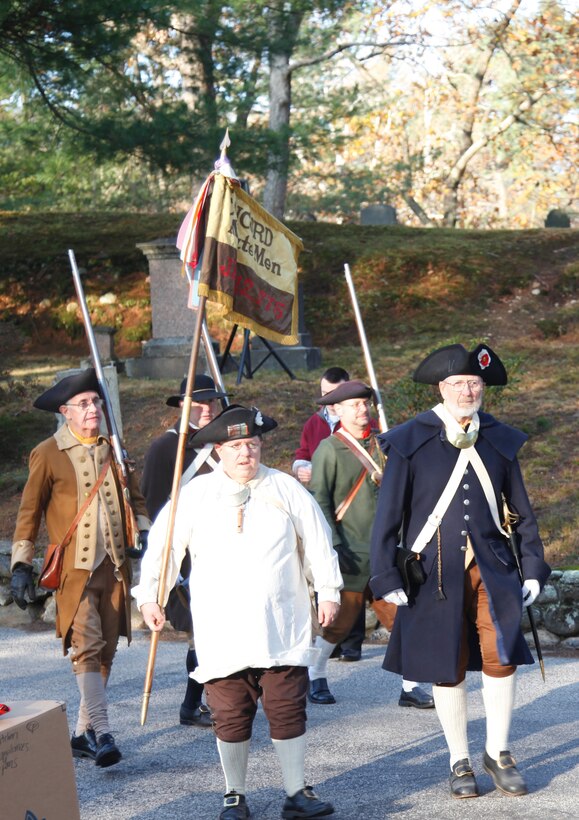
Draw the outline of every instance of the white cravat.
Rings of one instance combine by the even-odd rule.
[[[444,425],[447,439],[450,444],[459,449],[464,449],[474,446],[478,437],[478,433],[480,425],[479,417],[477,412],[473,413],[468,432],[464,430],[459,423],[442,403],[440,403],[432,409],[441,419]]]

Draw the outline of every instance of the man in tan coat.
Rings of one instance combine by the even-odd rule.
[[[11,590],[15,603],[23,609],[35,597],[32,564],[39,527],[44,514],[50,543],[60,543],[102,474],[102,482],[79,521],[65,552],[60,584],[55,593],[57,614],[56,635],[62,638],[64,655],[69,651],[80,694],[80,705],[76,729],[70,742],[74,756],[94,759],[97,766],[104,767],[116,764],[122,756],[110,731],[105,690],[120,635],[126,635],[130,642],[130,563],[128,558],[122,497],[114,465],[110,460],[111,447],[107,439],[100,434],[102,400],[95,372],[92,368],[62,380],[41,395],[34,403],[35,408],[62,414],[65,422],[52,437],[40,443],[30,454],[29,476],[23,492],[15,530],[11,564],[12,572]],[[139,530],[146,531],[151,525],[136,481],[131,480],[131,494]]]

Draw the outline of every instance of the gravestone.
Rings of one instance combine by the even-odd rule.
[[[570,228],[571,222],[569,215],[564,211],[560,209],[552,209],[548,214],[543,225],[547,228]]]
[[[116,361],[116,357],[114,349],[114,337],[116,332],[116,328],[112,326],[106,326],[94,326],[93,331],[96,345],[101,363],[107,363]]]
[[[360,210],[360,225],[394,225],[398,224],[396,210],[393,206],[380,204],[366,206]]]

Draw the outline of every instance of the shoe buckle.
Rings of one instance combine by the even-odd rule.
[[[501,753],[497,762],[497,768],[503,769],[516,768],[516,762],[513,756],[508,752],[506,753]]]
[[[224,806],[226,808],[239,806],[240,802],[240,795],[232,795],[224,797]]]

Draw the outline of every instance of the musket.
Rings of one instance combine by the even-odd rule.
[[[69,248],[68,253],[72,271],[73,279],[92,360],[104,405],[103,409],[113,454],[122,491],[125,519],[127,543],[128,548],[140,551],[141,545],[136,518],[132,507],[130,491],[128,483],[130,473],[134,469],[127,452],[122,444],[114,415],[113,409],[96,342],[74,251]]]
[[[513,528],[513,523],[517,522],[517,515],[510,511],[505,499],[503,498],[504,528],[507,533],[511,550],[515,559],[517,569],[521,583],[523,586],[524,580],[519,549],[516,534]],[[529,604],[526,609],[534,641],[543,681],[545,681],[545,673],[543,656],[532,607]]]
[[[357,326],[363,351],[370,384],[374,391],[375,395],[375,402],[379,420],[381,433],[388,430],[388,426],[383,406],[379,388],[373,365],[366,335],[349,266],[346,262],[344,268],[346,281],[348,286]]]

